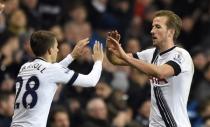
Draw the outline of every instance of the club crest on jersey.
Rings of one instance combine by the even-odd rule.
[[[156,84],[167,84],[168,83],[166,79],[162,79],[155,77],[149,77],[149,81],[150,79],[151,83]]]
[[[176,63],[177,61],[180,65],[184,60],[183,57],[179,54],[175,54],[175,57],[173,58]]]

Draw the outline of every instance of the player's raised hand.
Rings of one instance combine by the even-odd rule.
[[[85,38],[85,39],[78,41],[73,50],[71,53],[71,54],[74,59],[76,59],[80,56],[83,55],[84,51],[84,47],[87,46],[88,42],[89,44],[89,38]]]
[[[93,49],[93,53],[92,57],[93,55],[93,60],[96,61],[98,60],[103,61],[104,56],[103,52],[103,48],[102,44],[98,41],[95,41],[95,43]]]
[[[112,38],[113,38],[118,42],[120,42],[121,36],[118,32],[119,31],[114,30],[116,31],[113,31],[113,35]]]
[[[109,37],[111,37],[117,41],[118,42],[119,42],[121,37],[117,30],[113,31],[111,31],[109,35]]]
[[[106,39],[106,44],[107,48],[114,48],[113,45],[108,38],[111,37],[117,41],[119,43],[121,37],[119,33],[117,33],[119,32],[115,30],[115,31],[108,32]]]
[[[127,55],[121,46],[121,45],[118,41],[111,37],[108,37],[107,39],[113,46],[114,47],[109,47],[108,50],[118,57],[124,59],[125,60],[128,56]]]
[[[2,3],[0,3],[0,13],[2,13],[5,7],[6,6]]]

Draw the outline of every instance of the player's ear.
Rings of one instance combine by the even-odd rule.
[[[52,47],[51,49],[50,47],[48,50],[49,55],[51,55],[53,51]]]
[[[172,39],[175,34],[175,29],[169,29],[169,37],[172,37]]]

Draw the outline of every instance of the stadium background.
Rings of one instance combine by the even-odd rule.
[[[49,30],[55,33],[59,42],[59,50],[58,61],[64,58],[72,49],[77,41],[86,37],[90,37],[90,43],[85,50],[86,54],[71,64],[69,68],[81,73],[88,74],[92,68],[93,62],[91,56],[91,48],[95,40],[98,40],[105,45],[105,38],[108,31],[117,30],[121,33],[121,42],[126,51],[134,53],[149,48],[152,44],[150,33],[151,28],[152,16],[156,10],[165,9],[171,10],[181,16],[183,23],[181,34],[177,41],[177,45],[181,46],[188,50],[192,56],[195,67],[195,72],[191,89],[188,106],[188,112],[193,127],[210,127],[210,0],[7,0],[2,2],[6,3],[6,7],[3,14],[0,14],[0,127],[9,127],[13,110],[15,96],[14,83],[20,66],[27,61],[33,60],[34,56],[29,45],[29,37],[33,31],[41,29]],[[96,88],[90,88],[72,87],[68,85],[60,85],[54,98],[51,109],[48,122],[48,127],[143,127],[147,127],[149,114],[150,102],[150,87],[148,83],[148,77],[140,72],[132,68],[120,66],[114,66],[105,58],[103,64],[103,70],[101,78]]]

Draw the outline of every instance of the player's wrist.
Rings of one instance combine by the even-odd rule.
[[[98,62],[102,62],[104,60],[100,59],[98,59],[94,61],[94,63]]]
[[[73,53],[71,53],[70,56],[73,60],[76,59],[77,59],[77,55]]]
[[[74,55],[70,54],[68,56],[72,62],[74,59],[76,59]]]
[[[129,62],[131,59],[132,58],[128,55],[124,55],[124,57],[123,55],[121,59],[127,62]]]

